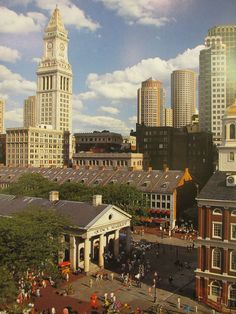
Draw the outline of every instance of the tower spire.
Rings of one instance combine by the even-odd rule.
[[[45,30],[47,32],[55,31],[57,30],[61,32],[63,32],[67,34],[67,32],[64,25],[60,12],[59,8],[58,10],[58,5],[56,5],[56,7]]]

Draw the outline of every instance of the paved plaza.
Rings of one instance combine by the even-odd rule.
[[[115,270],[104,270],[103,273],[108,275],[108,279],[96,280],[94,276],[85,276],[73,282],[73,286],[76,292],[73,296],[83,302],[89,302],[90,297],[94,292],[98,296],[101,305],[105,293],[114,293],[116,297],[122,304],[122,313],[131,313],[138,307],[147,313],[165,312],[169,309],[169,313],[182,313],[186,312],[211,313],[211,310],[195,302],[194,287],[195,282],[194,277],[194,270],[196,267],[196,249],[187,250],[187,246],[190,246],[190,242],[186,240],[182,240],[168,237],[160,238],[155,235],[146,234],[145,236],[133,235],[134,241],[143,241],[145,247],[145,241],[155,242],[159,242],[159,253],[157,257],[155,250],[145,250],[146,258],[150,260],[151,269],[142,282],[141,287],[137,287],[135,283],[130,287],[125,286],[121,280],[120,275],[120,267],[116,265]],[[156,290],[152,287],[153,277],[155,270],[160,277]],[[174,264],[177,259],[184,265],[180,268]],[[173,282],[169,284],[169,278],[170,274],[173,278]],[[114,279],[111,281],[111,272],[114,272]],[[180,298],[180,307],[178,310],[178,298]],[[155,294],[157,298],[154,304]],[[92,278],[92,285],[90,288]]]

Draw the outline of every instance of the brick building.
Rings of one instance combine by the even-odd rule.
[[[236,313],[236,103],[227,108],[223,121],[223,131],[222,142],[219,148],[219,170],[210,179],[201,191],[197,198],[198,204],[199,233],[197,241],[198,251],[198,265],[196,271],[196,294],[201,301],[216,309],[222,313]]]

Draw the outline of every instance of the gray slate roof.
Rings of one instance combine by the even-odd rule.
[[[236,186],[232,187],[227,187],[226,184],[226,178],[229,174],[228,172],[216,171],[212,176],[207,183],[203,188],[197,198],[198,199],[220,200],[235,201],[236,201]]]
[[[10,216],[14,213],[21,212],[29,206],[39,207],[46,210],[52,208],[50,209],[55,209],[56,212],[65,215],[72,223],[80,228],[86,228],[86,226],[107,208],[110,206],[105,204],[95,207],[91,204],[80,202],[61,200],[55,202],[51,202],[47,199],[32,197],[20,197],[12,195],[6,195],[0,194],[0,215],[5,216]]]
[[[4,183],[8,184],[17,181],[22,174],[27,173],[39,173],[45,177],[52,181],[56,181],[60,184],[66,182],[79,182],[89,186],[112,184],[113,183],[134,185],[140,190],[145,193],[151,193],[172,194],[177,187],[184,174],[184,170],[170,170],[166,171],[156,170],[142,171],[144,170],[136,171],[138,170],[133,171],[122,169],[112,170],[114,169],[90,169],[82,168],[78,169],[68,168],[63,169],[59,168],[12,168],[2,167],[0,170],[0,184]]]

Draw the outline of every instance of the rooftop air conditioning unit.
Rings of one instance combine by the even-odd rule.
[[[227,187],[231,187],[236,186],[236,175],[230,175],[226,177],[226,185]]]

